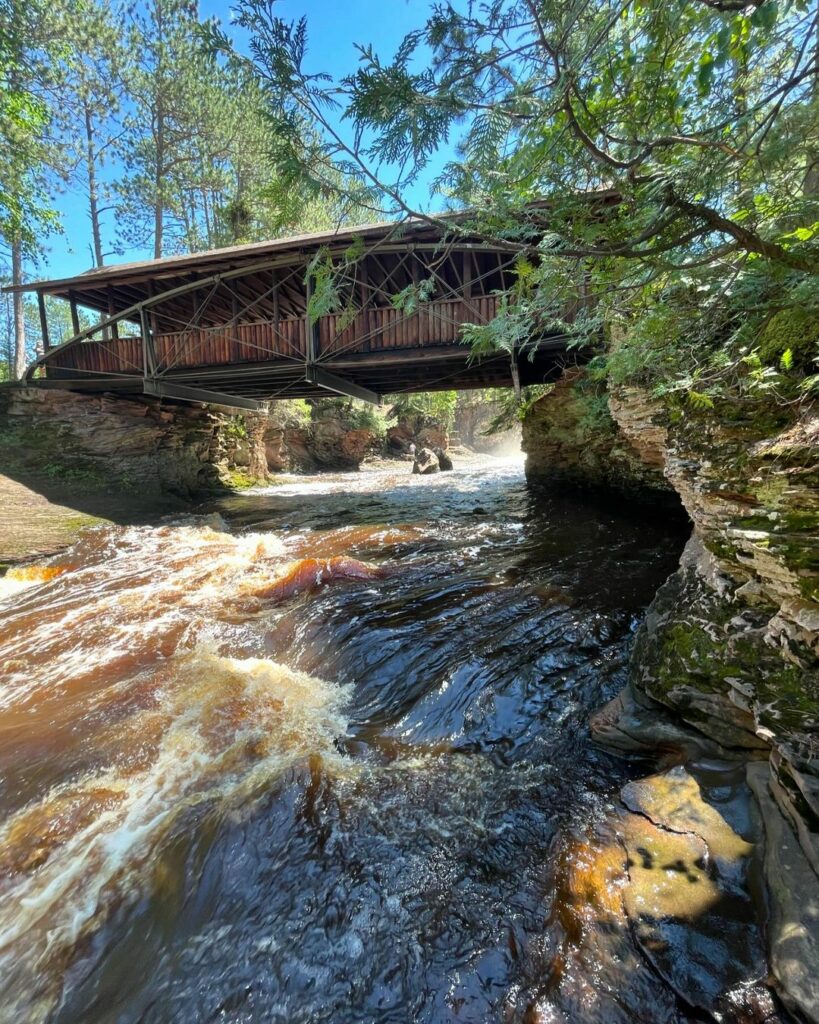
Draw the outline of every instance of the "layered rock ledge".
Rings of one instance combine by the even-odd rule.
[[[758,831],[769,909],[766,930],[767,958],[784,1005],[803,1019],[819,1022],[819,418],[815,404],[786,405],[747,396],[720,400],[704,410],[656,400],[638,388],[620,388],[610,395],[582,369],[568,370],[552,392],[533,406],[523,431],[530,480],[600,488],[650,501],[674,491],[692,520],[693,533],[678,570],[658,592],[635,639],[627,689],[591,719],[594,737],[609,748],[675,764],[689,764],[704,757],[727,764],[745,765],[762,825]],[[719,1018],[720,1006],[694,999],[696,1005]]]

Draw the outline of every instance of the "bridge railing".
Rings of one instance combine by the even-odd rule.
[[[393,308],[378,307],[361,310],[351,320],[342,313],[325,315],[319,319],[317,326],[318,357],[456,344],[459,340],[461,323],[486,323],[494,317],[498,300],[491,296],[471,299],[440,300],[425,305],[412,313]],[[156,371],[288,359],[305,360],[307,330],[304,316],[276,322],[265,321],[221,327],[193,328],[184,331],[155,334]],[[65,370],[95,374],[131,375],[143,373],[143,350],[141,336],[121,336],[115,339],[89,339],[64,351],[55,349],[49,356],[46,368],[56,376]]]
[[[351,317],[342,312],[322,316],[314,327],[315,355],[318,359],[332,359],[347,355],[415,349],[457,344],[461,337],[461,326],[465,323],[488,324],[496,315],[500,299],[495,295],[435,300],[410,313],[391,307],[371,307],[360,310]],[[193,327],[182,331],[156,334],[153,339],[156,373],[210,366],[293,360],[304,363],[307,357],[307,337],[309,330],[304,316],[288,319],[203,328]],[[141,336],[121,336],[114,338],[90,338],[63,350],[58,348],[49,353],[45,364],[47,376],[58,377],[77,374],[127,376],[143,375],[145,355]],[[580,300],[564,311],[564,319],[571,320],[584,302]]]

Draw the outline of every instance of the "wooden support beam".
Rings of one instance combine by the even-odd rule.
[[[42,291],[38,289],[37,294],[37,298],[41,331],[43,348],[44,353],[50,350],[50,346],[48,324],[45,303],[44,295]]]
[[[314,275],[308,271],[306,281],[306,300],[305,323],[305,342],[306,360],[308,364],[312,364],[316,362],[319,354],[319,322],[311,323],[310,318],[310,302],[313,294],[314,282]]]
[[[305,380],[309,383],[328,390],[377,405],[381,404],[382,400],[381,395],[318,367],[308,365],[305,369]]]
[[[74,335],[80,334],[80,327],[77,304],[76,299],[73,292],[69,291],[69,298],[71,321]]]
[[[146,378],[154,376],[157,368],[157,363],[154,342],[153,329],[150,321],[150,317],[144,306],[140,310],[140,323],[142,340],[143,362],[143,373]]]
[[[472,251],[466,250],[462,253],[463,265],[463,272],[462,276],[464,297],[468,299],[472,298],[473,259]]]
[[[107,308],[109,317],[113,316],[115,312],[114,290],[109,284],[107,287]],[[119,339],[118,323],[113,323],[110,328],[111,338],[115,341]]]
[[[195,387],[167,383],[154,380],[144,380],[143,385],[143,393],[156,397],[163,397],[187,401],[255,411],[266,411],[269,406],[266,402],[245,397],[207,390]]]

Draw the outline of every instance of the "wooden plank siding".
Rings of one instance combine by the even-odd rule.
[[[342,314],[328,314],[319,320],[319,352],[321,356],[413,349],[454,344],[459,340],[461,323],[487,323],[494,317],[498,305],[495,295],[468,299],[447,299],[429,303],[410,316],[392,307],[371,308],[358,312],[348,324]],[[305,317],[280,320],[275,331],[272,322],[263,321],[222,328],[192,329],[186,332],[160,333],[154,338],[159,371],[266,361],[287,358],[305,360]],[[91,374],[132,375],[142,371],[142,345],[140,337],[121,337],[104,341],[90,340],[76,345],[64,352],[53,350],[48,361],[48,369],[85,371]]]

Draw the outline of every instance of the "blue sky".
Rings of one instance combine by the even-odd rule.
[[[391,57],[406,33],[422,24],[431,4],[425,0],[280,0],[280,15],[291,20],[305,15],[308,20],[308,62],[310,70],[326,72],[338,79],[355,68],[357,59],[356,43],[372,44],[383,58]],[[62,217],[64,235],[54,236],[48,241],[46,254],[39,267],[32,269],[34,277],[56,278],[84,271],[92,265],[90,249],[90,227],[82,196],[70,192],[57,197],[57,205]],[[243,40],[235,28],[230,29],[230,6],[215,0],[200,0],[200,12],[203,17],[217,17],[243,49]],[[412,200],[429,207],[429,182],[443,161],[443,155],[417,188]],[[107,256],[106,263],[126,262],[149,257],[151,252],[131,248],[120,255]],[[114,216],[108,213],[104,228],[105,251],[114,250]]]

